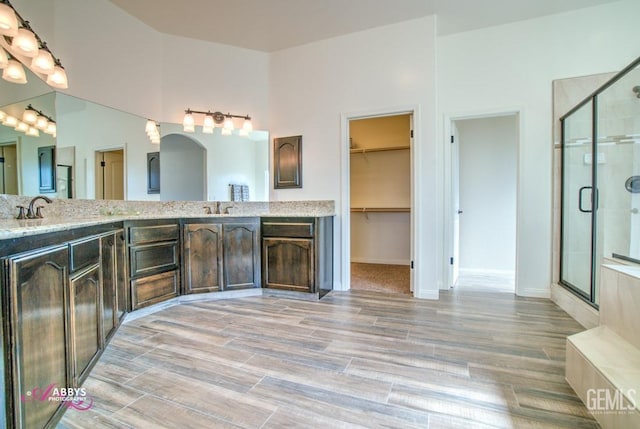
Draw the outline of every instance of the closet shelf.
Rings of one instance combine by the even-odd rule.
[[[412,208],[408,207],[351,207],[350,211],[353,213],[395,213],[410,212]]]
[[[363,148],[354,148],[350,149],[350,154],[363,154],[373,152],[399,151],[400,150],[409,150],[411,146],[399,146],[385,147]]]

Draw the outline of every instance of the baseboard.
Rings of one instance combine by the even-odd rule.
[[[411,261],[404,259],[380,259],[358,258],[353,258],[353,256],[349,262],[358,263],[378,264],[395,265],[404,265],[409,266]]]
[[[590,329],[599,326],[599,311],[585,302],[562,286],[555,283],[551,285],[551,300],[584,327]]]
[[[415,298],[424,299],[435,300],[439,300],[439,290],[435,290],[419,291],[414,290],[414,296]]]
[[[491,275],[503,277],[515,277],[515,270],[499,270],[483,269],[463,268],[459,268],[459,275],[472,274]]]
[[[550,291],[546,288],[542,289],[538,288],[516,288],[516,295],[522,297],[541,298],[545,298],[550,299]]]

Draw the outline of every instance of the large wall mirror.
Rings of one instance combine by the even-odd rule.
[[[28,84],[21,85],[0,81],[0,110],[20,120],[28,104],[39,110],[56,121],[57,131],[56,137],[40,132],[38,137],[26,135],[10,126],[0,125],[0,193],[32,196],[44,193],[57,198],[150,200],[231,200],[234,187],[241,186],[248,190],[248,201],[267,201],[269,194],[269,136],[267,131],[252,131],[249,136],[222,136],[218,128],[211,134],[204,134],[198,126],[195,133],[184,133],[181,124],[160,123],[161,141],[159,145],[151,143],[145,132],[146,118],[54,91],[32,74],[28,74]],[[148,192],[148,153],[160,152],[160,192]],[[43,187],[42,183],[50,169],[54,169],[55,186]],[[46,159],[47,147],[52,159]]]

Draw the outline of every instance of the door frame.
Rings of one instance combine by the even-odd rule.
[[[22,165],[21,152],[21,140],[20,136],[16,136],[14,140],[10,140],[0,141],[0,146],[10,146],[15,145],[16,149],[17,179],[18,195],[23,195]]]
[[[93,175],[86,175],[86,182],[87,190],[92,189],[93,197],[96,198],[96,179],[97,171],[95,171],[95,164],[97,157],[99,153],[110,152],[119,150],[123,151],[123,200],[127,201],[128,197],[127,164],[127,154],[126,145],[117,145],[119,146],[114,146],[98,148],[94,149],[94,155],[93,159],[94,163],[94,170]]]
[[[349,124],[351,120],[379,117],[403,115],[411,114],[411,124],[413,132],[413,137],[410,141],[411,163],[411,212],[410,218],[411,230],[411,245],[410,254],[413,267],[410,271],[410,288],[415,297],[420,295],[421,275],[419,260],[422,254],[419,241],[414,238],[419,234],[420,225],[416,221],[419,217],[421,184],[424,183],[424,174],[417,166],[420,156],[420,145],[415,144],[421,134],[420,125],[420,115],[419,106],[413,105],[341,113],[341,192],[340,211],[341,223],[340,227],[341,241],[340,264],[337,263],[338,256],[334,256],[334,266],[342,266],[340,285],[335,289],[342,290],[349,290],[351,273],[350,266],[351,243],[350,236],[351,223],[350,206],[350,155]]]
[[[443,127],[444,163],[444,233],[445,237],[443,249],[444,253],[443,262],[444,283],[442,285],[443,290],[453,287],[454,267],[450,261],[455,249],[455,219],[458,209],[455,205],[453,178],[454,170],[452,166],[454,155],[450,138],[454,129],[454,122],[472,119],[482,119],[506,116],[515,116],[518,124],[518,136],[516,144],[516,241],[515,246],[516,250],[515,261],[515,294],[519,296],[519,283],[518,279],[519,269],[520,239],[519,229],[520,225],[519,218],[520,203],[521,199],[520,192],[520,159],[524,120],[523,109],[519,107],[510,107],[499,109],[493,109],[475,112],[445,114]]]

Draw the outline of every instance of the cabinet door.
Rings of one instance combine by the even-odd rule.
[[[116,253],[115,234],[111,234],[100,238],[101,252],[102,286],[102,327],[103,325],[102,340],[104,341],[114,333],[117,326],[118,320],[116,313],[116,283],[117,279],[116,266]]]
[[[70,310],[72,321],[71,337],[74,353],[74,376],[76,385],[81,384],[89,373],[89,369],[100,354],[102,341],[101,336],[101,306],[100,265],[95,265],[72,279],[70,283]]]
[[[115,254],[116,270],[115,268],[116,276],[116,317],[120,323],[129,309],[129,293],[127,273],[126,242],[123,229],[116,232],[116,250]]]
[[[263,238],[263,263],[264,287],[307,292],[315,292],[314,275],[314,248],[312,239],[285,238]]]
[[[49,386],[64,387],[71,385],[70,352],[68,348],[65,334],[68,323],[66,304],[69,253],[66,245],[9,260],[10,294],[12,337],[12,371],[15,382],[13,392],[15,428],[42,428],[55,419],[56,415],[64,411],[60,403],[37,397],[35,392],[44,393]],[[33,398],[24,401],[20,398]]]
[[[260,275],[259,228],[258,223],[231,223],[223,225],[223,238],[224,256],[223,260],[224,272],[224,290],[260,287]]]
[[[221,290],[223,281],[222,271],[222,228],[220,224],[186,224],[184,227],[184,265],[185,293],[209,292]]]

